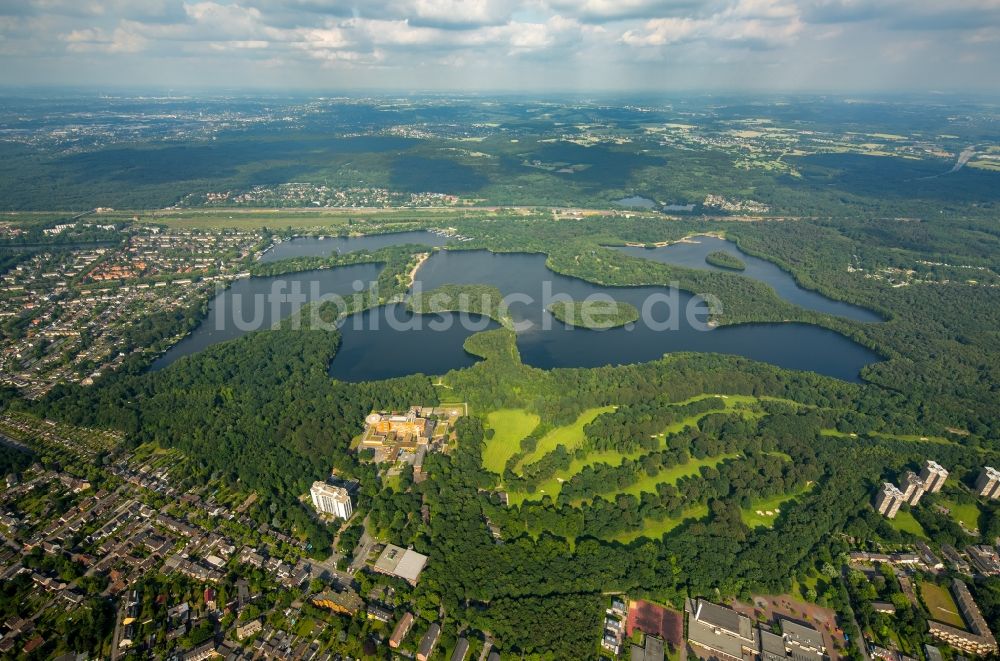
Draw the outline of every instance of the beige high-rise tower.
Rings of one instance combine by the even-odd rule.
[[[1000,498],[1000,472],[989,466],[984,467],[977,480],[976,485],[976,490],[979,495],[985,497],[992,499]]]
[[[899,490],[896,486],[886,481],[876,497],[875,506],[878,512],[890,519],[895,517],[901,505],[905,500],[903,492]]]
[[[908,471],[903,475],[902,486],[902,490],[905,502],[912,506],[916,506],[920,500],[925,491],[924,485],[924,481],[912,471]]]
[[[940,491],[948,477],[949,472],[936,462],[932,460],[927,460],[921,472],[920,477],[923,481],[925,491],[929,493],[935,493]]]

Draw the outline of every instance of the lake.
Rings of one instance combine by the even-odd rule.
[[[385,247],[407,244],[416,244],[434,247],[446,245],[450,237],[427,231],[414,231],[347,237],[297,237],[277,244],[265,252],[259,261],[263,263],[272,262],[295,257],[323,257],[338,253],[346,253],[361,250],[373,251]]]
[[[708,312],[697,296],[663,287],[604,287],[549,271],[543,254],[497,254],[484,251],[436,251],[417,271],[415,287],[427,292],[447,283],[495,285],[504,295],[519,294],[523,300],[511,303],[508,313],[518,325],[517,345],[524,363],[541,368],[584,367],[650,361],[676,351],[714,352],[741,355],[791,369],[808,370],[851,381],[858,381],[861,368],[880,359],[876,354],[834,331],[806,324],[751,324],[705,329]],[[463,342],[475,332],[499,327],[495,322],[480,316],[456,313],[413,315],[404,304],[393,304],[348,317],[342,327],[342,345],[330,367],[330,374],[337,379],[352,381],[383,379],[417,373],[438,374],[472,365],[477,359],[463,350]],[[233,339],[256,328],[267,328],[293,311],[293,307],[331,293],[346,296],[377,280],[381,265],[366,264],[239,280],[210,303],[208,316],[195,330],[153,363],[152,369],[159,369],[216,343]],[[546,308],[554,297],[563,296],[578,300],[601,293],[646,311],[647,315],[631,326],[600,331],[568,327],[552,317]],[[297,294],[297,302],[272,303],[274,293]],[[314,242],[297,244],[302,250],[314,250]]]
[[[614,200],[613,204],[624,207],[636,209],[642,209],[649,210],[654,209],[657,205],[655,201],[641,196],[631,196],[622,199]]]
[[[670,352],[689,351],[735,354],[793,369],[808,370],[851,381],[858,381],[861,368],[880,359],[876,354],[838,333],[808,324],[749,324],[700,330],[708,316],[693,295],[661,287],[604,287],[554,273],[546,267],[544,254],[496,254],[483,251],[440,251],[431,256],[417,272],[415,286],[427,292],[448,283],[495,285],[505,296],[516,293],[531,300],[510,304],[509,313],[514,321],[531,327],[518,332],[517,342],[523,363],[541,368],[584,367],[641,362],[657,359]],[[398,330],[383,322],[377,329],[351,318],[342,330],[343,340],[341,351],[331,364],[330,374],[338,379],[352,381],[411,374],[418,362],[425,373],[441,373],[470,363],[460,343],[472,333],[452,328],[445,332],[428,329]],[[578,301],[595,294],[605,294],[643,309],[646,305],[653,313],[650,325],[641,320],[632,326],[599,331],[567,327],[547,313],[545,300],[561,294]],[[386,314],[399,314],[398,309],[363,313],[384,320]],[[676,328],[661,331],[656,325],[668,325],[676,319]],[[455,344],[437,337],[451,333]],[[398,316],[404,323],[413,319],[407,314]],[[693,310],[693,324],[687,317],[687,310]]]
[[[736,274],[763,282],[771,286],[782,299],[806,309],[865,322],[876,322],[884,320],[880,315],[868,309],[831,299],[817,292],[801,287],[790,274],[771,262],[744,253],[732,242],[712,236],[695,236],[686,241],[656,248],[634,247],[617,247],[616,249],[631,256],[694,269],[705,269]],[[717,251],[725,252],[738,258],[745,263],[746,269],[742,271],[720,268],[709,264],[704,260],[708,254]]]
[[[332,294],[348,296],[354,292],[355,283],[370,283],[376,280],[382,268],[382,264],[359,264],[330,269],[314,270],[273,277],[253,277],[234,281],[229,289],[220,292],[209,304],[208,314],[197,328],[152,363],[151,369],[156,370],[167,366],[184,356],[191,355],[217,343],[237,338],[252,330],[270,328],[277,321],[290,315],[298,304],[290,302],[272,305],[273,294],[294,292],[293,287],[298,287],[307,301],[315,300],[320,296]]]

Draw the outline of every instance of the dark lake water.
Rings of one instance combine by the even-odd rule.
[[[499,328],[499,324],[486,317],[456,313],[417,315],[410,313],[405,304],[393,304],[366,311],[348,319],[341,328],[342,343],[330,367],[330,375],[340,380],[353,382],[385,379],[417,373],[438,374],[472,365],[479,359],[464,351],[463,344],[468,337],[478,331]]]
[[[631,196],[616,200],[612,201],[616,205],[629,208],[649,210],[655,208],[657,205],[655,201],[645,197],[639,196]]]
[[[509,311],[518,327],[517,343],[524,363],[542,368],[583,367],[650,361],[670,352],[691,351],[736,354],[788,368],[812,371],[855,382],[862,367],[880,359],[877,355],[836,332],[805,324],[753,324],[702,330],[708,313],[701,300],[687,293],[660,287],[607,288],[553,273],[545,265],[544,254],[495,254],[484,251],[442,251],[434,253],[418,271],[415,287],[427,291],[448,283],[493,284],[506,296],[517,293],[522,300],[511,300]],[[438,374],[473,364],[477,360],[463,350],[464,340],[477,331],[499,327],[489,319],[465,314],[411,315],[401,303],[367,311],[347,319],[341,329],[343,342],[329,369],[332,376],[345,381],[375,380],[417,373]],[[236,281],[210,304],[209,314],[199,327],[156,361],[151,368],[158,369],[216,343],[235,338],[256,328],[266,328],[292,312],[293,306],[329,294],[348,295],[377,279],[381,265],[369,264]],[[579,301],[600,293],[630,303],[648,315],[632,326],[601,331],[566,327],[544,309],[560,294]],[[274,305],[274,293],[298,294],[298,301]]]
[[[292,313],[294,306],[302,304],[290,301],[277,305],[271,304],[276,295],[296,293],[295,287],[304,297],[301,302],[315,300],[324,295],[337,294],[345,297],[354,294],[356,282],[368,284],[376,280],[382,268],[381,264],[362,264],[329,269],[315,270],[273,277],[254,277],[235,281],[229,289],[221,292],[210,302],[208,315],[194,331],[168,350],[152,364],[151,369],[160,369],[169,365],[181,357],[196,353],[214,344],[239,337],[250,331],[269,328],[276,322]]]
[[[354,237],[298,237],[281,242],[269,250],[261,257],[260,262],[272,262],[295,257],[323,257],[338,253],[346,253],[361,250],[376,250],[384,247],[407,244],[417,244],[431,246],[444,246],[450,238],[427,231],[410,231]]]
[[[847,303],[831,299],[817,292],[803,288],[797,284],[792,276],[771,262],[745,254],[731,241],[709,236],[697,236],[690,239],[696,243],[681,242],[658,248],[632,247],[621,247],[617,249],[631,256],[694,269],[706,269],[737,274],[764,282],[771,286],[782,299],[806,309],[866,322],[882,321],[882,317],[873,311]],[[708,253],[722,251],[737,257],[747,266],[743,272],[720,268],[709,264],[704,260]]]
[[[812,371],[856,382],[861,368],[880,359],[877,355],[838,333],[807,324],[752,324],[701,330],[708,311],[690,294],[660,287],[607,288],[553,273],[545,265],[545,255],[495,254],[483,251],[443,251],[436,253],[419,269],[415,286],[427,291],[449,283],[489,284],[497,287],[505,296],[516,293],[531,299],[510,304],[509,311],[514,321],[527,327],[518,331],[517,343],[524,363],[541,368],[582,367],[641,362],[657,359],[667,352],[685,351],[714,352],[741,355],[787,368]],[[447,333],[428,329],[398,330],[383,322],[377,329],[351,319],[343,329],[342,352],[332,361],[330,375],[343,380],[360,380],[410,374],[417,363],[425,373],[441,373],[470,363],[460,344],[470,333],[456,324]],[[562,294],[579,301],[595,294],[605,294],[651,312],[650,324],[640,319],[634,326],[599,331],[568,327],[554,319],[545,309],[552,297]],[[371,312],[364,314],[382,319],[393,311]],[[455,342],[440,339],[450,333]],[[469,315],[452,315],[452,321]],[[409,315],[398,315],[405,322]]]

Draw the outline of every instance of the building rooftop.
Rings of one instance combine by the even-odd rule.
[[[433,650],[440,634],[440,626],[436,623],[430,625],[427,631],[421,640],[418,652],[418,656],[422,656],[424,658],[428,658]]]
[[[823,650],[825,646],[822,635],[819,631],[809,626],[785,619],[780,620],[781,629],[785,638],[789,643],[800,647],[818,651]]]
[[[695,613],[695,618],[708,624],[736,633],[739,631],[739,614],[734,610],[699,599]]]
[[[761,628],[760,631],[760,637],[762,657],[767,661],[772,661],[777,658],[784,658],[787,656],[783,637]]]
[[[713,604],[702,599],[696,601],[689,600],[686,607],[690,615],[688,622],[688,638],[693,643],[735,659],[743,659],[743,646],[757,650],[757,630],[749,618],[727,607]]]
[[[882,492],[887,496],[893,497],[901,499],[905,496],[896,486],[889,482],[884,482],[882,488]]]
[[[412,583],[416,583],[429,557],[410,550],[389,544],[385,548],[377,560],[374,567],[377,571],[402,578]]]
[[[314,605],[332,610],[354,614],[364,606],[363,600],[355,593],[346,591],[344,592],[336,592],[328,590],[314,596],[310,599]]]
[[[663,661],[664,657],[664,641],[657,636],[647,635],[645,639],[644,656],[644,661]]]
[[[406,636],[410,629],[413,623],[413,615],[407,611],[399,621],[394,629],[390,639],[390,647],[397,647]]]
[[[464,637],[460,637],[457,642],[451,657],[451,661],[464,661],[469,649],[469,641]]]

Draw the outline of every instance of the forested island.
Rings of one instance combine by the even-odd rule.
[[[422,292],[408,299],[408,308],[417,313],[424,314],[446,312],[462,312],[489,317],[508,328],[513,324],[501,292],[495,287],[484,285],[445,285],[430,291]]]
[[[738,271],[742,271],[746,269],[745,263],[736,256],[724,251],[714,251],[705,256],[705,261],[709,264],[718,267]]]
[[[609,300],[586,300],[582,301],[557,301],[551,304],[548,309],[555,318],[567,325],[596,330],[608,329],[622,326],[639,320],[639,310],[634,306],[625,302]]]

